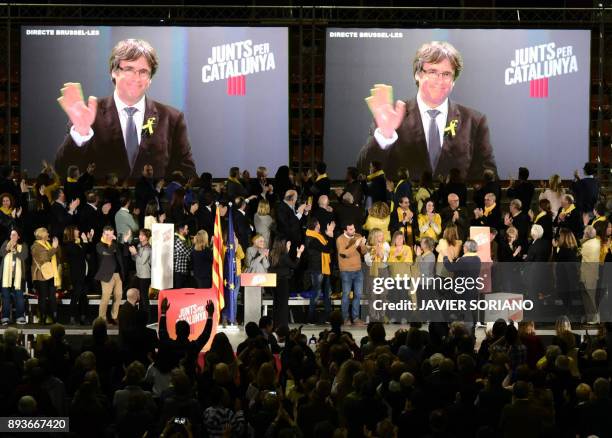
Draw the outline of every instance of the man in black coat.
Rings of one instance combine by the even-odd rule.
[[[530,229],[530,219],[526,212],[522,211],[522,205],[521,201],[517,199],[513,199],[510,203],[509,207],[510,211],[504,218],[504,224],[506,228],[512,226],[517,229],[518,233],[517,243],[520,245],[523,251],[527,248]]]
[[[477,253],[478,245],[476,241],[472,239],[467,239],[463,246],[464,255],[453,262],[451,262],[446,255],[443,260],[444,266],[449,273],[453,273],[456,282],[460,277],[466,286],[465,290],[461,294],[457,288],[452,292],[457,300],[464,302],[466,306],[464,316],[471,314],[472,326],[472,331],[474,331],[478,316],[476,310],[470,310],[469,305],[470,300],[477,299],[479,290],[477,279],[480,275],[481,267],[481,260]],[[467,283],[466,279],[472,279],[472,287],[467,287]]]
[[[495,229],[499,231],[502,229],[502,222],[501,211],[499,207],[496,203],[496,199],[494,193],[488,193],[484,199],[485,204],[484,209],[476,208],[474,211],[474,218],[472,221],[472,226],[487,226]]]
[[[316,177],[314,182],[310,188],[310,192],[313,197],[313,205],[318,205],[318,200],[320,196],[324,195],[329,196],[331,184],[326,172],[327,167],[325,162],[319,162],[316,166]]]
[[[507,191],[507,195],[508,199],[519,199],[522,204],[522,211],[528,212],[531,206],[533,196],[535,189],[534,184],[528,181],[529,175],[529,169],[520,166],[518,174],[518,181],[511,181]]]
[[[458,194],[452,193],[447,196],[448,206],[442,209],[440,212],[443,230],[450,225],[455,225],[457,228],[459,239],[465,242],[467,240],[469,223],[467,209],[460,206],[460,200]]]
[[[213,236],[216,211],[215,198],[213,193],[209,191],[202,193],[200,193],[198,198],[200,206],[196,213],[196,218],[198,226],[198,230],[203,229],[208,233],[209,239]]]
[[[387,186],[387,182],[382,162],[375,160],[369,163],[369,168],[370,172],[366,178],[365,196],[370,199],[372,204],[376,202],[386,202],[388,197]]]
[[[143,167],[142,175],[135,185],[135,198],[136,206],[140,211],[140,217],[141,227],[144,220],[145,212],[148,202],[155,201],[158,212],[160,209],[160,203],[163,196],[163,191],[164,179],[154,180],[154,170],[152,164],[145,164]]]
[[[277,215],[276,221],[277,225],[277,238],[286,240],[292,242],[292,248],[297,248],[303,241],[302,227],[310,210],[309,204],[302,204],[296,210],[297,196],[296,190],[288,190],[285,194],[283,201],[279,202],[276,213]]]
[[[234,220],[234,231],[243,250],[246,253],[247,248],[251,245],[250,239],[253,231],[253,227],[247,215],[246,210],[248,204],[244,198],[238,197],[234,206],[233,222]]]
[[[561,199],[561,206],[555,219],[554,224],[557,228],[555,235],[558,236],[560,228],[567,228],[571,230],[577,240],[582,238],[584,223],[582,217],[582,215],[576,206],[572,195],[564,195]]]
[[[78,166],[72,165],[68,167],[67,176],[64,182],[64,187],[66,202],[69,203],[78,198],[81,204],[85,203],[85,192],[94,188],[94,179],[95,163],[91,163],[87,166],[87,170],[81,175]]]
[[[109,226],[103,228],[102,240],[96,244],[96,250],[98,257],[98,268],[95,279],[101,282],[102,292],[99,308],[99,317],[106,319],[106,315],[108,304],[112,295],[113,299],[111,314],[110,324],[116,324],[123,291],[123,284],[125,272],[123,263],[124,255],[123,245],[117,243],[113,228]]]
[[[405,244],[411,247],[415,244],[419,235],[418,219],[417,214],[414,213],[410,207],[410,199],[406,196],[404,196],[399,199],[399,205],[397,205],[395,211],[390,212],[389,232],[392,234],[400,230],[404,236],[404,240]]]
[[[55,200],[51,206],[50,211],[50,216],[49,233],[51,237],[56,237],[62,242],[64,229],[69,225],[76,223],[76,210],[80,202],[78,198],[70,202],[68,206],[66,203],[66,198],[64,190],[60,188],[53,192],[52,196]]]
[[[587,213],[591,215],[599,196],[600,184],[594,177],[597,167],[596,163],[585,163],[583,170],[585,175],[585,177],[581,179],[577,170],[575,173],[571,188],[574,193],[576,207],[580,213]]]
[[[99,196],[95,191],[91,190],[86,193],[86,204],[80,204],[77,213],[77,222],[80,231],[87,233],[93,229],[94,231],[94,242],[98,241],[102,235],[102,231],[105,226],[111,226],[115,218],[110,213],[113,205],[109,202],[99,207]]]

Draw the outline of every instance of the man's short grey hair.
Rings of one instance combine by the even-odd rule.
[[[530,233],[532,238],[535,240],[542,238],[544,231],[543,227],[542,226],[538,224],[534,224],[531,229]]]
[[[586,239],[591,239],[595,237],[596,236],[596,232],[595,228],[591,225],[587,225],[584,229],[584,233],[583,231],[584,237]]]
[[[349,192],[345,192],[342,197],[342,199],[345,203],[349,204],[353,204],[354,200],[353,195]]]
[[[477,242],[475,240],[471,239],[467,239],[464,244],[464,251],[467,252],[477,252],[478,246]]]
[[[574,197],[570,194],[567,194],[563,196],[565,197],[564,198],[568,203],[572,204],[576,201],[574,201]]]
[[[431,250],[433,250],[435,242],[434,241],[431,237],[424,237],[422,238],[421,239],[421,243],[426,247]]]
[[[514,207],[518,210],[521,210],[522,206],[522,201],[521,203],[520,199],[513,199],[512,201],[511,199],[510,205]]]

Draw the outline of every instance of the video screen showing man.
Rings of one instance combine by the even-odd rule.
[[[99,99],[91,95],[85,104],[81,85],[77,83],[66,83],[58,101],[70,120],[69,132],[56,154],[55,165],[60,174],[65,174],[68,165],[75,165],[85,169],[89,163],[96,163],[95,177],[102,177],[110,173],[116,173],[119,178],[138,179],[144,164],[152,164],[156,178],[167,177],[174,171],[181,171],[187,177],[197,176],[183,112],[151,99],[145,95],[159,66],[158,57],[153,47],[146,41],[137,39],[121,40],[113,49],[109,61],[111,79],[115,87],[113,95]]]
[[[431,172],[435,178],[447,175],[452,167],[459,169],[463,178],[473,179],[481,177],[485,169],[497,170],[493,149],[490,143],[489,130],[486,115],[448,99],[463,68],[463,60],[457,49],[447,42],[432,41],[424,44],[419,48],[413,61],[413,74],[418,88],[417,97],[406,101],[399,100],[393,105],[392,87],[382,84],[375,85],[366,101],[374,117],[375,123],[368,140],[359,153],[357,167],[365,173],[371,161],[381,161],[386,174],[395,175],[399,167],[407,168],[412,178],[418,179],[424,171]]]

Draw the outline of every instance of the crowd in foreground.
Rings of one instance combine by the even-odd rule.
[[[5,329],[0,349],[2,411],[9,415],[32,416],[69,415],[71,433],[80,436],[339,436],[493,437],[502,436],[610,436],[610,323],[598,323],[583,338],[574,335],[567,317],[558,319],[556,335],[552,341],[538,336],[533,322],[523,321],[517,325],[498,320],[479,346],[471,329],[460,322],[428,324],[426,331],[418,322],[387,336],[388,325],[370,321],[365,338],[356,339],[342,327],[364,324],[358,296],[370,276],[392,275],[397,269],[412,271],[423,258],[457,263],[470,248],[469,226],[490,226],[493,257],[500,261],[592,261],[597,264],[610,262],[610,225],[592,164],[566,190],[555,175],[536,200],[525,168],[506,190],[510,211],[502,213],[502,186],[489,171],[472,191],[452,173],[436,186],[425,173],[415,188],[405,172],[387,177],[375,161],[366,177],[349,167],[345,187],[333,191],[323,162],[311,173],[297,176],[284,166],[268,181],[266,168],[258,168],[256,179],[234,167],[222,187],[216,187],[207,173],[196,183],[173,173],[170,182],[153,180],[151,166],[146,166],[133,191],[124,189],[111,175],[104,189],[93,190],[93,164],[82,174],[73,166],[64,182],[46,164],[32,187],[14,182],[7,168],[0,183],[2,241],[3,323],[24,323],[27,316],[52,325],[48,336],[37,336],[32,358],[15,328]],[[174,286],[211,287],[212,239],[216,209],[224,219],[224,239],[241,272],[277,272],[278,283],[274,293],[274,316],[244,324],[246,339],[234,349],[224,333],[216,333],[206,354],[199,353],[210,339],[215,303],[206,303],[208,323],[196,341],[188,341],[190,327],[185,321],[176,321],[177,340],[169,339],[166,319],[169,303],[161,302],[159,333],[146,327],[150,320],[151,228],[155,222],[175,223]],[[102,299],[91,334],[78,345],[69,344],[58,321],[56,291],[68,291],[71,298],[70,323],[87,324],[87,294],[99,289]],[[299,329],[289,329],[287,305],[290,290],[314,290],[307,321],[327,320],[329,324],[314,343]],[[23,296],[26,291],[38,294],[38,311],[26,314]],[[342,292],[342,309],[332,311],[328,293],[334,287]],[[324,296],[324,315],[316,313],[318,294]],[[120,337],[108,336],[108,326],[118,324]],[[230,209],[236,236],[227,236]],[[236,313],[224,310],[227,323],[236,323]],[[606,284],[600,280],[592,288],[601,291]],[[430,275],[453,275],[441,270]]]

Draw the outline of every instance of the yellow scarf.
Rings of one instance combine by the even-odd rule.
[[[14,287],[15,290],[22,290],[22,279],[21,260],[15,258],[15,254],[11,251],[6,254],[3,261],[2,288]],[[22,250],[22,245],[18,244],[15,248],[16,248],[16,252],[20,253]],[[15,263],[15,275],[13,279],[13,268],[12,270],[13,260]]]
[[[602,222],[607,220],[608,219],[604,216],[600,216],[596,218],[595,218],[592,223],[591,225],[593,225],[598,222]]]
[[[570,214],[575,208],[575,204],[571,204],[567,209],[562,209],[561,213],[562,213],[566,215]]]
[[[540,218],[544,217],[547,213],[546,211],[542,211],[536,216],[534,220],[534,224],[537,224]]]
[[[394,245],[391,247],[388,262],[409,263],[413,263],[413,255],[410,246],[402,245],[401,249],[398,252],[398,247]]]
[[[467,252],[465,253],[464,253],[463,257],[470,256],[477,256],[479,255],[475,252]]]
[[[185,237],[178,233],[175,233],[175,237],[176,236],[181,240],[184,242],[186,239]]]
[[[368,180],[366,181],[370,181],[379,176],[384,176],[385,174],[383,170],[380,170],[378,171],[368,175],[366,179]]]
[[[74,183],[78,182],[78,180],[74,178],[68,177],[67,178],[67,182],[70,183]]]
[[[229,177],[228,180],[229,181],[236,183],[242,186],[242,184],[240,180],[236,178],[233,177]]]
[[[51,259],[52,269],[53,269],[54,283],[55,287],[61,287],[61,279],[58,268],[57,259],[56,255],[54,254]],[[42,246],[48,251],[52,249],[52,245],[48,241],[42,240],[36,240],[35,242]]]
[[[111,246],[112,242],[112,240],[110,241],[106,240],[103,236],[100,240],[100,241],[108,246]]]
[[[326,252],[321,252],[321,270],[322,274],[327,275],[331,275],[330,266],[331,258],[330,254]],[[319,233],[313,230],[308,229],[306,232],[306,236],[311,237],[316,239],[323,245],[327,245],[328,241]]]
[[[318,182],[320,180],[328,177],[327,174],[328,173],[325,173],[320,175],[316,178],[315,182]]]
[[[494,203],[489,207],[487,207],[485,206],[483,214],[486,217],[488,217],[494,209],[496,207],[496,203]]]
[[[13,210],[12,208],[8,208],[3,206],[4,207],[0,207],[0,211],[6,215],[8,216],[12,216],[12,212]]]

